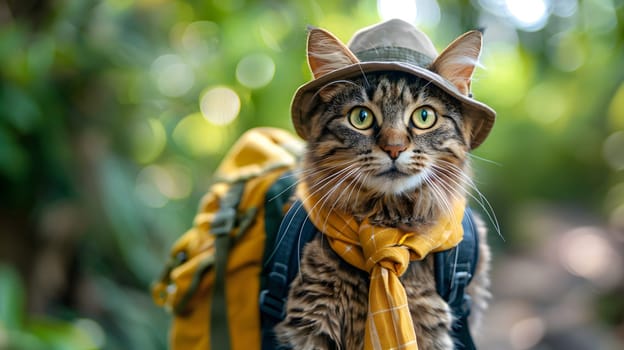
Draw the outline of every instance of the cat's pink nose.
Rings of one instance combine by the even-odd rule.
[[[392,144],[390,145],[385,145],[381,147],[392,159],[397,159],[401,152],[402,152],[406,150],[408,145],[404,144]]]

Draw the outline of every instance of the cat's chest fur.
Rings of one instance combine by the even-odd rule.
[[[291,285],[288,298],[286,318],[276,328],[276,333],[279,340],[295,349],[363,349],[366,318],[367,320],[369,279],[368,274],[347,264],[331,249],[323,235],[320,234],[303,249],[299,273]],[[414,261],[401,279],[409,301],[409,307],[420,349],[453,349],[453,344],[449,334],[452,318],[449,307],[436,292],[432,260],[428,258],[422,261]]]

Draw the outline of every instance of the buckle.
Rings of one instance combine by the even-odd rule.
[[[467,286],[472,276],[469,272],[465,271],[459,271],[454,274],[453,283],[463,287]]]
[[[268,289],[266,289],[261,291],[260,296],[260,307],[261,313],[269,316],[276,320],[280,321],[284,319],[286,315],[284,304],[286,302],[282,299],[276,298],[271,294],[270,294]]]
[[[225,235],[230,233],[234,227],[236,219],[236,211],[232,208],[223,208],[218,211],[214,217],[210,227],[211,232],[215,235]]]
[[[463,297],[465,293],[464,289],[469,283],[472,276],[469,272],[465,271],[457,271],[454,275],[452,281],[451,279],[450,294],[448,300],[449,305],[454,309],[458,306],[460,306],[463,301]]]
[[[288,283],[286,275],[287,271],[287,266],[279,262],[276,262],[273,267],[272,271],[269,273],[267,283],[267,288],[261,291],[260,296],[260,306],[261,312],[270,316],[275,320],[280,321],[284,319],[286,315],[285,303],[288,287]]]

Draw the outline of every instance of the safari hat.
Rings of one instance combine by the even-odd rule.
[[[318,102],[318,91],[331,81],[357,78],[367,73],[389,71],[405,72],[419,78],[427,80],[456,99],[461,106],[463,117],[472,119],[472,135],[470,145],[471,150],[478,147],[486,138],[494,124],[496,113],[492,108],[472,98],[470,94],[464,94],[452,83],[437,73],[429,69],[439,55],[430,39],[422,32],[410,24],[401,20],[393,19],[363,29],[357,32],[349,42],[347,46],[359,62],[347,65],[327,73],[301,86],[294,95],[291,106],[291,112],[294,126],[298,134],[305,140],[309,137],[308,123],[315,106]]]

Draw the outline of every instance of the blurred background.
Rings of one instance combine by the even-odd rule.
[[[482,349],[624,349],[624,6],[620,0],[312,0],[294,1],[224,0],[0,0],[0,349],[165,349],[169,316],[150,301],[149,285],[158,277],[172,242],[190,226],[201,195],[208,188],[211,173],[229,147],[244,130],[256,126],[274,126],[292,130],[288,106],[294,90],[310,78],[305,61],[306,24],[327,28],[346,42],[357,29],[396,16],[416,24],[431,36],[439,51],[464,31],[485,27],[485,47],[473,86],[475,96],[498,110],[498,120],[490,137],[474,154],[475,180],[499,219],[501,236],[495,232],[496,220],[488,218],[494,250],[493,283],[494,298],[478,339]]]

